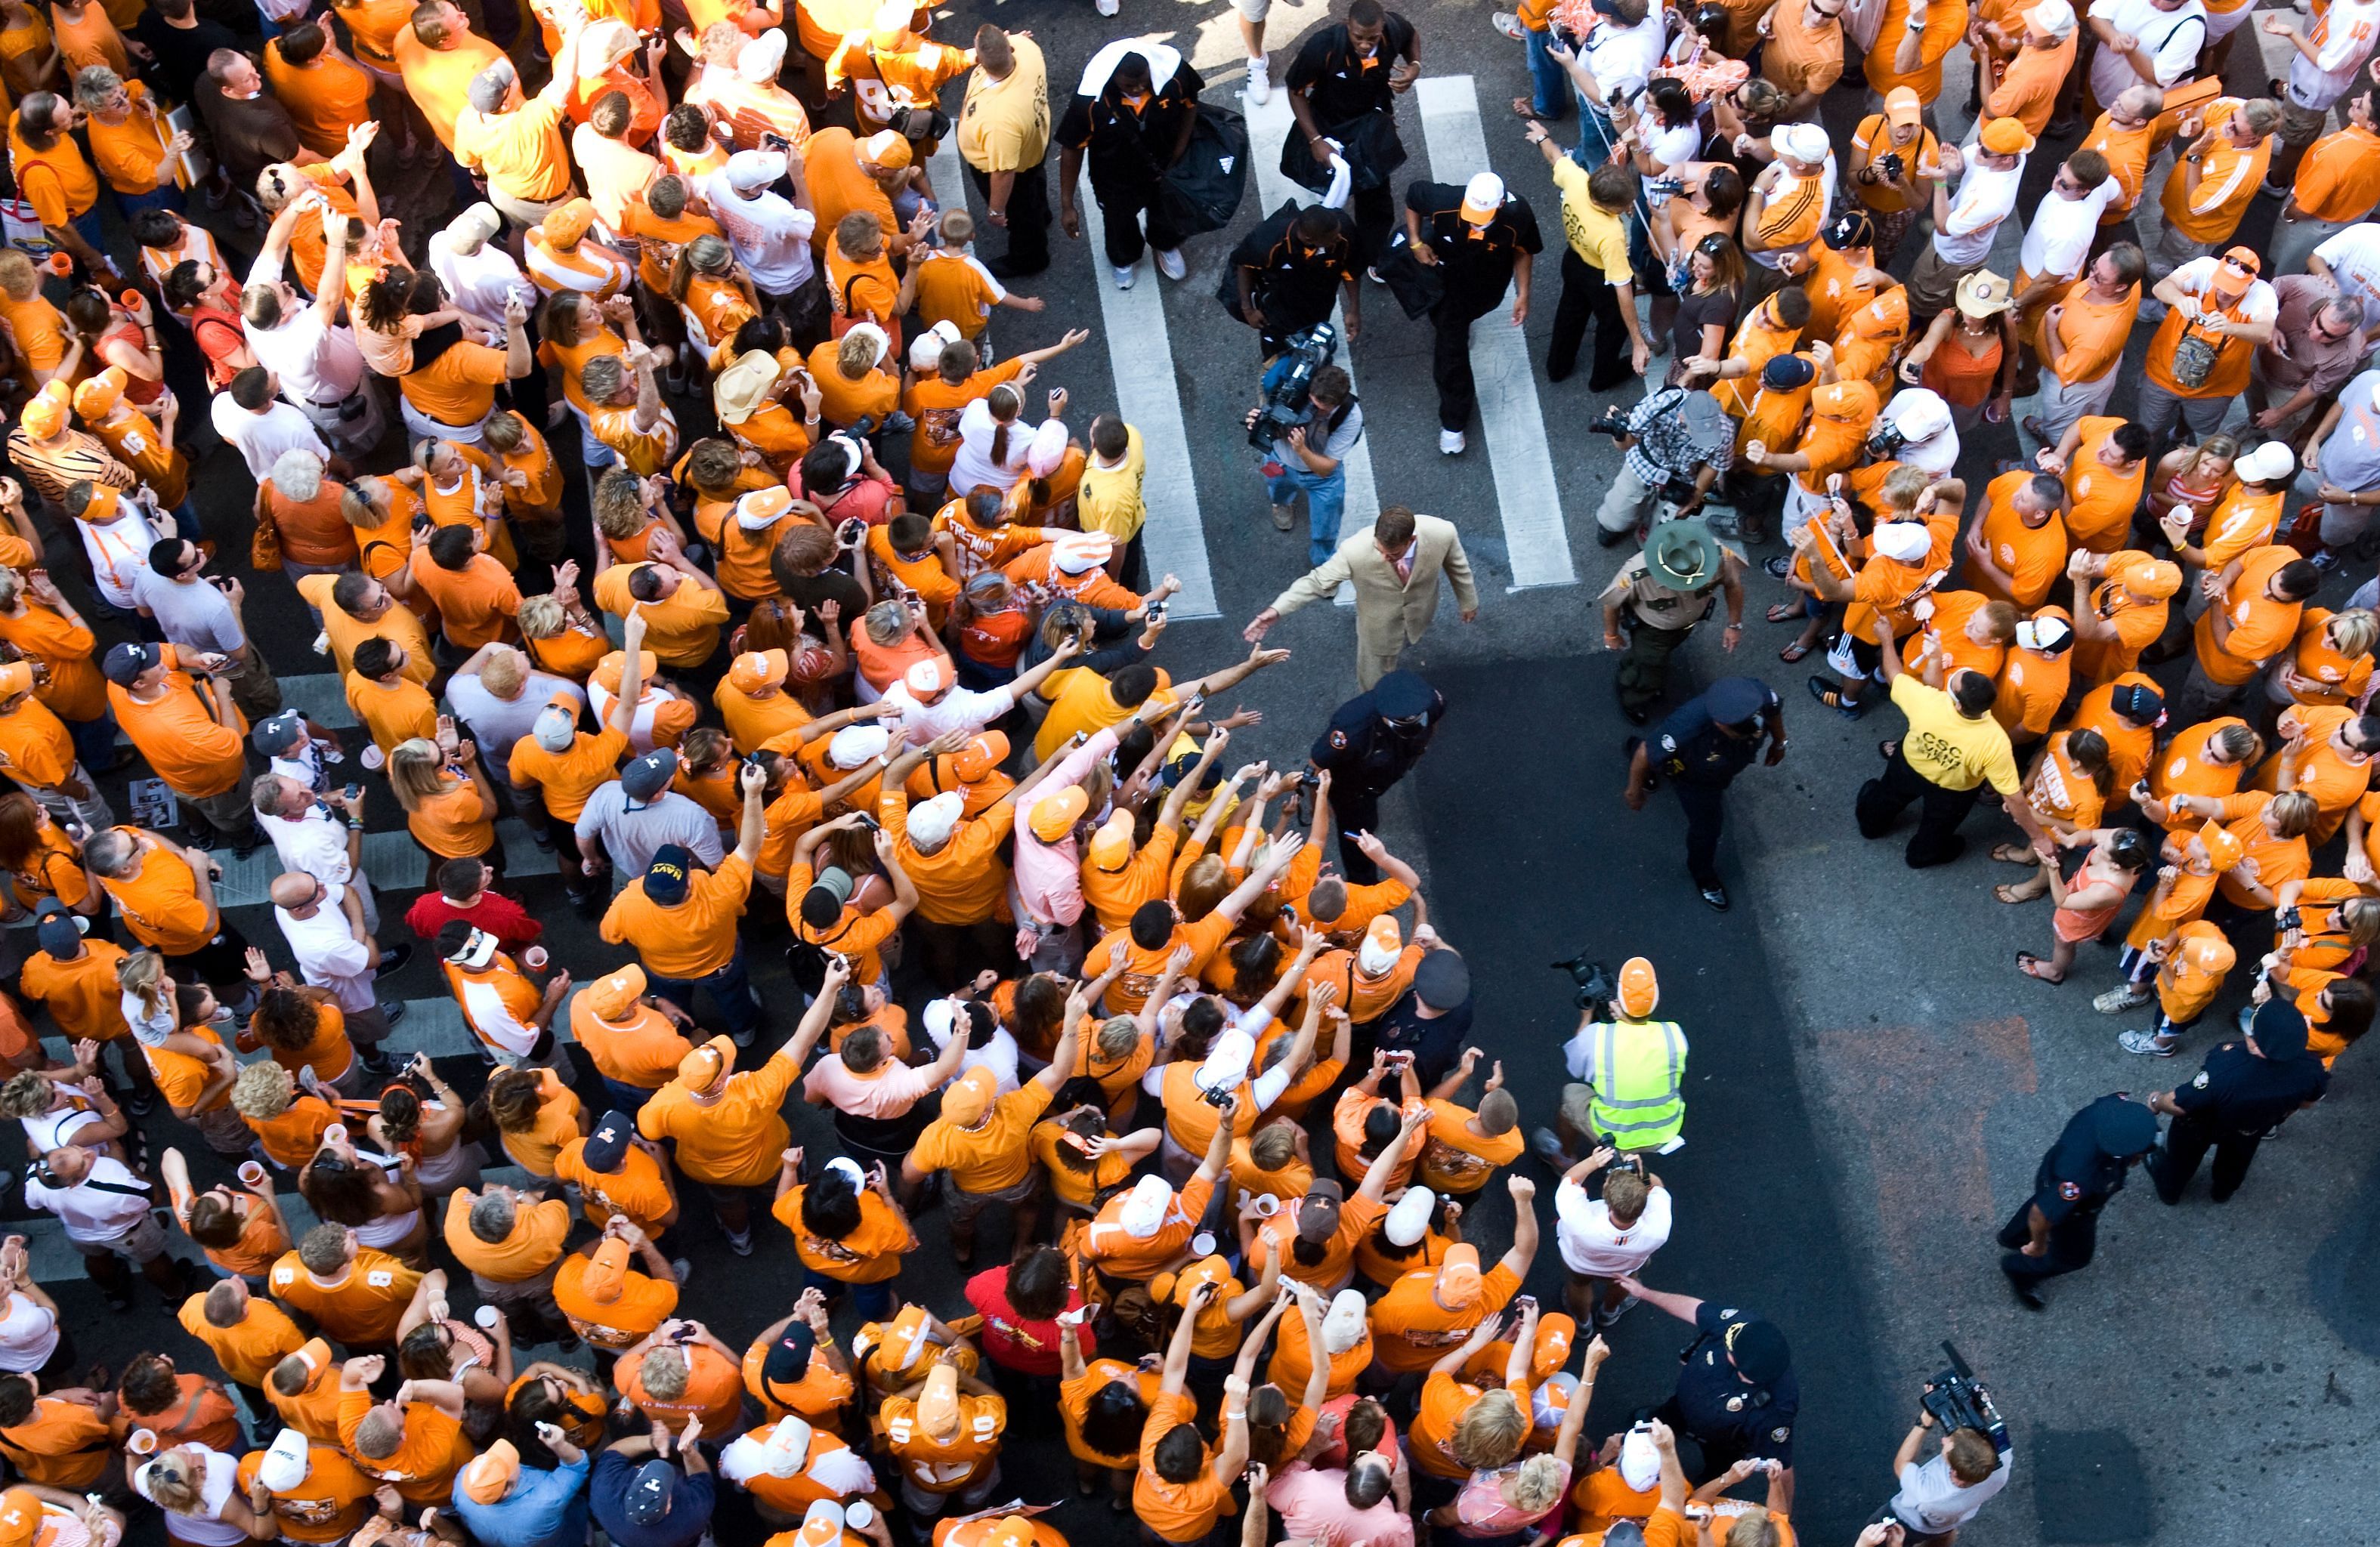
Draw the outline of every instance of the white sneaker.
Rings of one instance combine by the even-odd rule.
[[[1097,0],[1096,8],[1099,15],[1112,18],[1120,13],[1120,0]]]
[[[1524,41],[1525,31],[1524,25],[1515,12],[1508,11],[1498,11],[1491,14],[1491,24],[1497,31],[1513,41]]]
[[[1439,448],[1442,454],[1459,454],[1466,449],[1466,436],[1462,430],[1441,429],[1439,439]]]
[[[1112,272],[1118,290],[1128,290],[1132,288],[1136,275],[1136,265],[1132,267],[1111,266]]]
[[[1247,60],[1247,71],[1245,91],[1250,104],[1261,105],[1268,102],[1270,92],[1268,57],[1259,54]]]
[[[1156,266],[1160,273],[1169,280],[1179,281],[1186,277],[1186,264],[1180,248],[1157,250],[1154,255]]]

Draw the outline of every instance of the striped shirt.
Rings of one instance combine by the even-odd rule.
[[[625,260],[594,243],[583,240],[569,251],[556,251],[549,246],[541,231],[531,231],[525,244],[526,265],[531,281],[548,296],[566,289],[601,298],[625,292],[634,272]]]
[[[5,446],[16,469],[38,492],[54,504],[64,505],[67,488],[80,478],[106,484],[128,491],[140,486],[137,474],[115,458],[99,440],[80,430],[67,429],[49,444],[37,443],[21,427],[9,431]]]

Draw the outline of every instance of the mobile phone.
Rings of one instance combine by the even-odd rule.
[[[363,792],[363,788],[360,784],[351,782],[345,785],[343,789],[343,795],[349,800],[359,798]]]

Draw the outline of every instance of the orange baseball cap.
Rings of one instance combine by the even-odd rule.
[[[2028,152],[2034,147],[2035,139],[2019,119],[2007,117],[1994,118],[1984,127],[1979,141],[1982,149],[1994,154],[2019,155]]]
[[[1884,114],[1889,123],[1903,126],[1920,124],[1923,118],[1924,103],[1916,91],[1909,87],[1898,87],[1888,92],[1884,99]]]
[[[632,1250],[624,1239],[613,1236],[604,1239],[598,1245],[582,1277],[582,1288],[589,1299],[599,1303],[608,1304],[617,1300],[624,1289]]]
[[[625,651],[613,650],[603,657],[593,671],[593,681],[608,693],[617,695],[621,690],[625,664]],[[641,681],[649,683],[658,673],[659,665],[657,657],[652,650],[639,650],[639,673]]]
[[[941,1109],[941,1115],[964,1127],[972,1126],[990,1111],[998,1095],[997,1079],[989,1069],[980,1066],[969,1070],[945,1090]],[[954,1027],[953,1034],[960,1034]]]
[[[2183,577],[2177,563],[2136,553],[2124,564],[2110,570],[2108,576],[2128,590],[2154,599],[2168,598],[2179,592]]]
[[[128,374],[120,367],[110,366],[79,384],[75,390],[72,402],[75,411],[87,420],[95,421],[108,413],[119,403],[128,383]]]
[[[978,782],[998,768],[1011,752],[1011,743],[1003,732],[994,730],[979,732],[951,755],[953,770],[963,782]]]
[[[44,1513],[42,1500],[27,1487],[13,1487],[0,1493],[0,1547],[30,1547],[40,1533]]]
[[[508,1440],[500,1438],[465,1467],[460,1481],[465,1496],[480,1505],[493,1505],[505,1497],[521,1471],[518,1449]]]
[[[1087,811],[1088,800],[1087,792],[1078,786],[1069,786],[1054,794],[1038,801],[1032,808],[1028,819],[1029,830],[1044,842],[1054,843],[1062,840]]]
[[[788,653],[781,648],[762,651],[746,652],[735,657],[729,673],[729,684],[737,691],[749,694],[761,688],[781,685],[785,680],[789,671]]]
[[[912,149],[906,138],[896,130],[884,129],[869,137],[859,146],[859,159],[866,163],[892,170],[905,170],[911,165],[913,157]]]
[[[2244,856],[2244,845],[2240,840],[2219,823],[2210,820],[2200,830],[2197,836],[2207,853],[2215,870],[2219,874],[2228,871],[2238,864]]]
[[[695,1092],[706,1091],[735,1068],[735,1045],[730,1037],[720,1034],[695,1047],[680,1059],[677,1070],[677,1078]]]
[[[1135,818],[1130,811],[1117,810],[1097,831],[1089,842],[1087,857],[1095,867],[1103,871],[1120,870],[1132,858]]]
[[[1623,1013],[1640,1019],[1650,1015],[1658,1006],[1659,996],[1658,979],[1654,967],[1645,958],[1633,957],[1624,963],[1619,975],[1619,1005]]]
[[[1449,1248],[1440,1264],[1437,1286],[1438,1297],[1442,1303],[1453,1309],[1467,1308],[1480,1298],[1485,1289],[1477,1247],[1462,1242]]]
[[[22,408],[21,419],[26,429],[34,435],[45,437],[56,434],[66,424],[71,391],[64,381],[53,381],[45,385]]]
[[[1531,1361],[1532,1378],[1542,1383],[1567,1363],[1577,1334],[1577,1323],[1572,1316],[1560,1312],[1548,1312],[1540,1317]]]
[[[644,969],[639,964],[632,963],[615,972],[596,980],[584,990],[590,1009],[601,1020],[614,1021],[624,1018],[648,989],[648,981]]]
[[[594,206],[586,199],[574,199],[547,213],[540,226],[549,241],[566,248],[581,240],[592,227],[595,216]]]
[[[24,660],[0,665],[0,699],[6,699],[32,691],[35,685],[33,666]]]

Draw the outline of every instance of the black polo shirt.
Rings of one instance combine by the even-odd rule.
[[[1291,204],[1244,236],[1232,256],[1231,288],[1236,297],[1239,269],[1254,270],[1253,291],[1272,327],[1296,327],[1329,318],[1339,286],[1354,279],[1354,222],[1342,211],[1319,211],[1331,224],[1331,233],[1320,245],[1309,246],[1293,231],[1305,212]]]
[[[1111,79],[1097,97],[1075,96],[1058,127],[1057,139],[1062,146],[1084,151],[1093,184],[1145,187],[1155,186],[1170,163],[1186,121],[1195,115],[1203,80],[1185,60],[1172,80],[1158,88],[1135,111]]]
[[[1525,200],[1509,191],[1495,217],[1484,225],[1474,225],[1460,213],[1464,191],[1462,186],[1417,180],[1409,186],[1405,207],[1418,216],[1423,236],[1438,254],[1449,300],[1459,302],[1466,314],[1475,315],[1496,304],[1512,281],[1518,254],[1541,252],[1543,244],[1534,212]]]
[[[1400,14],[1386,12],[1382,39],[1370,57],[1360,55],[1353,45],[1347,25],[1341,23],[1326,27],[1306,39],[1296,53],[1282,81],[1285,90],[1306,94],[1317,127],[1325,130],[1370,112],[1393,112],[1390,74],[1402,62],[1417,60],[1417,35],[1415,27]]]

